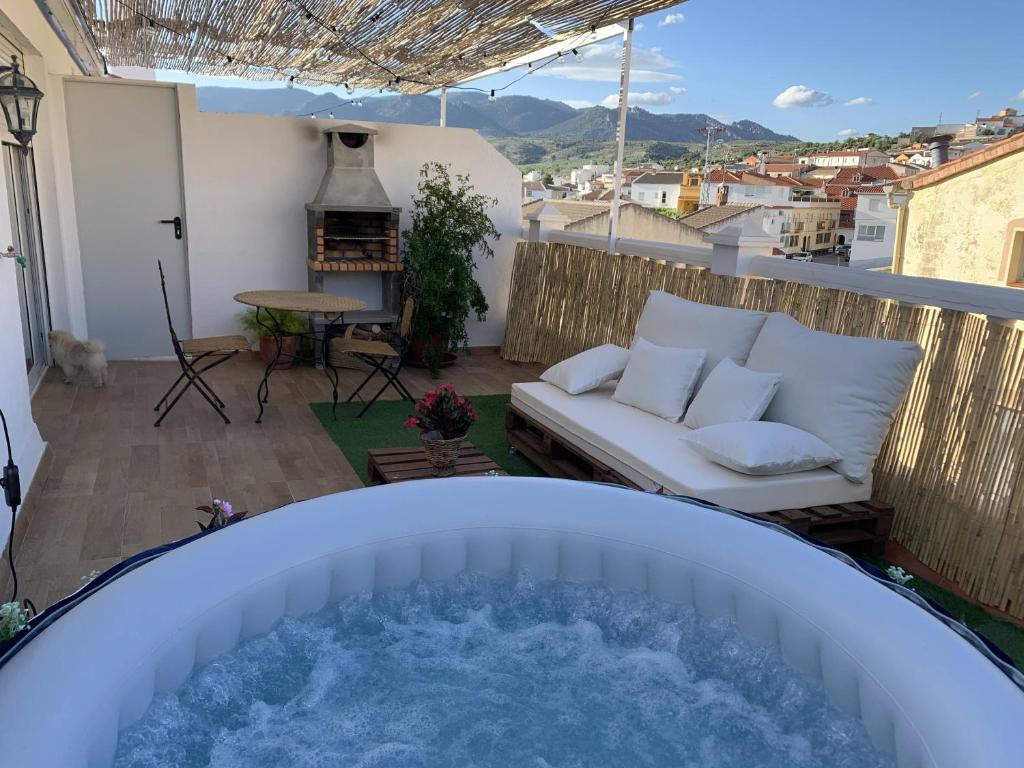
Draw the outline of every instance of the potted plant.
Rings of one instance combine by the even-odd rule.
[[[470,427],[477,418],[477,414],[467,399],[457,394],[453,385],[446,384],[433,391],[429,391],[414,407],[417,415],[408,419],[404,425],[408,428],[419,428],[426,456],[433,469],[433,474],[438,477],[451,476],[454,472],[461,445]]]
[[[403,256],[406,292],[415,300],[416,312],[413,318],[409,361],[426,365],[435,379],[441,366],[454,360],[454,350],[468,346],[466,321],[472,311],[479,321],[483,321],[489,306],[482,289],[475,279],[476,257],[493,258],[491,242],[501,237],[486,211],[498,203],[495,198],[476,193],[467,176],[450,174],[447,166],[431,161],[421,168],[418,195],[413,198],[412,226],[403,232]]]
[[[275,370],[293,367],[297,361],[297,353],[301,334],[309,332],[308,318],[303,314],[287,310],[259,310],[262,314],[257,322],[257,309],[251,308],[244,312],[241,317],[242,326],[250,335],[259,339],[259,349],[261,359],[265,365],[270,365],[274,360],[277,350],[277,343],[273,335],[269,335],[267,328],[277,327],[286,335],[282,336],[281,351]]]

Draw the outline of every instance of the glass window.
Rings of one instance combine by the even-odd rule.
[[[859,225],[857,233],[857,239],[863,241],[884,241],[885,226],[880,226]]]

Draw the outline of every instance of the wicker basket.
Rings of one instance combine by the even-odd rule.
[[[433,476],[438,477],[446,477],[455,474],[455,468],[465,436],[451,439],[434,439],[427,437],[427,433],[421,433],[421,438],[427,460],[433,469]]]

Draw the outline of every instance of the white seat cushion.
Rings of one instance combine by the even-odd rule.
[[[544,381],[512,385],[512,403],[524,413],[570,444],[574,445],[642,487],[661,485],[671,493],[691,496],[745,512],[760,512],[868,500],[871,492],[870,483],[852,483],[827,467],[795,474],[761,477],[744,475],[705,459],[680,441],[689,428],[615,401],[610,397],[613,387],[610,383],[584,394],[572,396]]]
[[[689,301],[662,291],[651,291],[637,324],[635,337],[643,338],[657,345],[706,350],[706,358],[698,383],[698,388],[723,358],[730,358],[743,366],[767,315],[761,312],[717,306]]]
[[[766,322],[749,355],[746,367],[758,371],[782,373],[783,378],[778,391],[764,414],[764,420],[781,422],[809,432],[822,439],[844,458],[832,468],[854,482],[863,481],[869,476],[894,415],[905,396],[923,352],[918,343],[845,336],[813,331],[786,314],[773,313]]]
[[[713,370],[699,390],[687,410],[683,423],[693,430],[718,424],[755,421],[760,419],[777,391],[782,378],[780,374],[756,372],[738,365],[729,358],[724,358]]]
[[[674,422],[678,422],[682,418],[705,359],[705,352],[701,349],[686,349],[658,346],[642,338],[637,338],[632,347],[627,365],[612,396],[618,402],[630,405]]]
[[[619,378],[627,365],[630,354],[628,350],[613,344],[606,344],[585,351],[564,360],[549,368],[541,374],[541,379],[557,386],[570,394],[578,394],[595,388],[611,380]]]

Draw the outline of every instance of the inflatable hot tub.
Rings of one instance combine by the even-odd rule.
[[[704,616],[731,618],[752,643],[776,645],[795,670],[822,678],[829,697],[839,709],[860,718],[871,741],[903,767],[994,767],[1020,764],[1024,695],[1010,675],[940,619],[842,560],[782,532],[715,509],[620,488],[556,480],[488,477],[416,482],[348,492],[291,505],[175,547],[104,583],[33,635],[0,669],[0,712],[3,764],[23,768],[106,768],[113,760],[119,733],[144,715],[155,693],[178,689],[192,672],[245,640],[270,631],[283,616],[304,616],[356,592],[406,585],[416,580],[448,581],[467,569],[497,576],[525,570],[540,579],[603,583],[613,589],[646,592],[663,600],[691,604]]]

